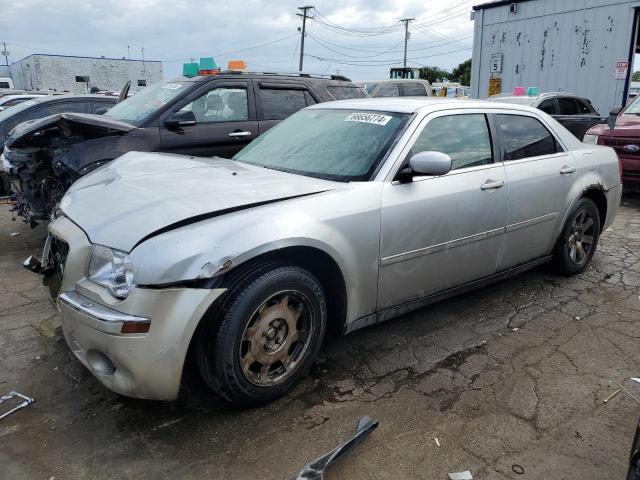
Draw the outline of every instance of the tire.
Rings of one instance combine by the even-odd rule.
[[[315,276],[303,268],[278,262],[269,261],[241,268],[229,279],[227,292],[217,311],[205,319],[206,323],[197,336],[196,355],[198,366],[205,383],[228,402],[243,407],[254,407],[266,404],[282,396],[307,375],[318,353],[325,333],[327,318],[327,304],[323,288]]]
[[[594,202],[587,198],[581,198],[574,207],[565,224],[554,250],[553,262],[560,273],[569,276],[581,273],[587,269],[595,253],[600,233],[600,217],[598,209]]]

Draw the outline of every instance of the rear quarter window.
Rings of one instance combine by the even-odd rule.
[[[351,87],[345,86],[328,86],[327,89],[333,98],[337,100],[351,99],[362,98],[366,98],[366,94],[363,92],[362,88],[355,86]]]

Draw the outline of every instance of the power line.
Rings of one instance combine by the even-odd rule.
[[[338,64],[363,67],[364,66],[380,66],[393,65],[402,62],[402,59],[388,59],[377,61],[365,61],[367,60],[360,61],[354,60],[348,61],[337,59],[322,57],[310,54],[306,54],[304,55],[322,61],[327,61]],[[419,60],[429,58],[465,51],[469,51],[473,48],[468,47],[429,55],[424,55],[418,58],[407,59],[408,62],[420,64]]]

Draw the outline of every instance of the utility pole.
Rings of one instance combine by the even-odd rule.
[[[312,9],[315,7],[307,5],[302,7],[296,7],[304,13],[295,15],[302,17],[301,41],[300,52],[299,66],[299,70],[301,73],[303,68],[304,46],[306,26],[306,20],[308,17],[308,10]]]
[[[5,58],[5,63],[7,66],[9,65],[8,58],[9,53],[6,46],[6,42],[3,42],[3,49],[2,54]]]
[[[409,36],[408,25],[409,27],[409,22],[410,22],[416,19],[414,18],[406,18],[399,20],[404,23],[405,27],[405,32],[404,49],[404,53],[403,68],[406,68],[407,58],[407,47]]]

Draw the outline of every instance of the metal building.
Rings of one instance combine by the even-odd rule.
[[[15,88],[31,90],[47,90],[52,89],[79,94],[88,92],[91,87],[96,87],[101,90],[119,91],[127,80],[131,80],[131,90],[134,91],[163,79],[162,66],[161,61],[119,59],[100,57],[86,57],[55,55],[33,54],[10,65],[11,75]]]
[[[563,91],[572,92],[589,99],[602,115],[608,114],[612,107],[624,105],[627,98],[634,56],[638,48],[637,29],[640,0],[512,0],[490,2],[473,7],[472,17],[475,21],[471,89],[471,97],[484,98],[495,92],[510,93],[517,87],[537,87],[539,91]]]

